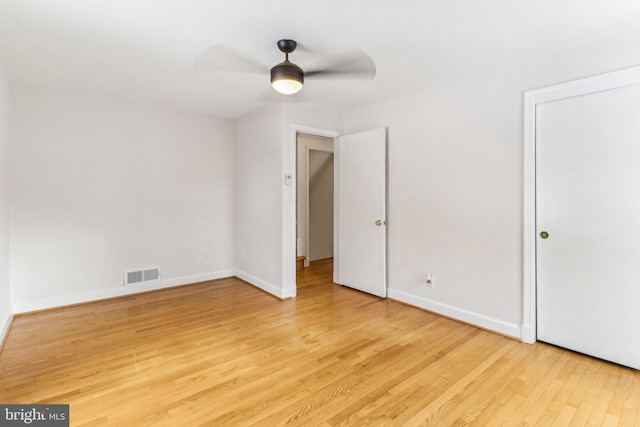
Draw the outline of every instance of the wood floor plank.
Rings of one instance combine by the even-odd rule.
[[[349,426],[580,425],[637,426],[640,421],[640,376],[639,372],[541,343],[529,345],[393,301],[379,298],[331,283],[332,262],[326,259],[298,272],[298,298],[281,301],[235,278],[225,279],[15,317],[0,356],[0,403],[70,403],[72,426],[280,426]]]

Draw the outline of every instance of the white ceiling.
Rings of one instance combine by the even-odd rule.
[[[387,0],[270,0],[0,0],[0,60],[10,80],[164,105],[189,111],[223,117],[238,117],[262,105],[272,95],[268,75],[196,71],[193,66],[195,58],[210,46],[221,45],[245,54],[269,68],[283,59],[274,42],[282,38],[293,38],[306,48],[329,51],[341,48],[360,48],[376,62],[377,76],[373,81],[327,80],[308,80],[301,93],[306,101],[339,110],[348,110],[363,104],[384,100],[433,83],[444,77],[518,60],[631,30],[640,26],[640,0]],[[319,65],[309,53],[296,51],[290,58],[303,68]]]

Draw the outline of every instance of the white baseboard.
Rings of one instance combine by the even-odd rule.
[[[525,343],[532,344],[536,342],[536,334],[533,327],[531,325],[523,324],[521,328],[522,332],[522,341]]]
[[[235,276],[244,281],[264,291],[281,299],[290,298],[290,290],[284,289],[281,288],[247,273],[239,270],[235,270]]]
[[[519,325],[507,322],[480,314],[418,296],[394,289],[388,289],[388,297],[395,300],[451,318],[488,330],[519,339],[522,339],[522,333]]]
[[[282,295],[283,295],[282,299],[293,298],[295,298],[297,295],[297,288],[295,287],[291,287],[293,288],[284,288],[282,291]]]
[[[220,271],[182,277],[165,279],[151,282],[134,284],[115,288],[111,288],[88,292],[72,294],[53,298],[14,303],[13,313],[17,314],[60,307],[70,305],[95,301],[145,292],[190,284],[234,276],[236,270],[222,270]]]

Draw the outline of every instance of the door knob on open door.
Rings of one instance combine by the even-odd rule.
[[[380,226],[382,225],[382,221],[380,220],[376,220],[375,223],[376,226]]]
[[[547,239],[549,236],[548,232],[544,231],[543,230],[540,234],[540,237],[543,239]]]

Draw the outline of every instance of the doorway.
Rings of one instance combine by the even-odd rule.
[[[296,245],[297,269],[308,267],[310,262],[333,257],[334,187],[334,143],[333,138],[299,132],[296,136],[297,158],[296,237]]]
[[[333,282],[376,295],[386,297],[386,129],[382,128],[343,136],[337,132],[292,124],[290,141],[283,163],[283,278],[283,297],[295,297],[297,293],[296,274],[296,255],[304,250],[305,243],[298,238],[305,235],[298,231],[298,200],[303,200],[297,196],[299,160],[297,143],[298,136],[302,134],[330,138],[335,144],[333,260]],[[355,213],[360,213],[362,220],[354,224]],[[344,216],[344,212],[352,212],[351,216]],[[367,278],[359,272],[368,272]],[[345,201],[353,202],[362,201],[354,205]],[[357,282],[367,283],[366,288]]]

